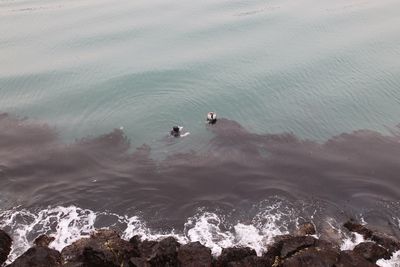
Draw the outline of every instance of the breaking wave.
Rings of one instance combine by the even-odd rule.
[[[98,212],[73,206],[64,207],[59,206],[52,208],[44,209],[37,212],[19,208],[2,212],[0,216],[1,222],[0,227],[10,233],[13,239],[13,246],[10,261],[15,259],[32,245],[34,239],[42,234],[48,234],[55,237],[55,241],[50,246],[60,251],[66,246],[83,237],[87,237],[97,228],[112,228],[120,231],[122,238],[128,240],[135,235],[140,235],[142,239],[157,240],[167,236],[172,236],[182,243],[198,241],[211,249],[213,254],[217,255],[221,252],[222,248],[234,246],[247,246],[256,250],[259,255],[263,252],[265,245],[272,241],[273,236],[287,233],[286,227],[278,224],[280,216],[272,215],[265,217],[266,213],[257,215],[263,217],[264,221],[258,221],[254,224],[248,224],[240,223],[230,226],[225,223],[224,216],[211,212],[201,212],[187,219],[183,231],[176,231],[164,232],[151,230],[141,218],[137,216],[130,217],[113,213],[103,212]]]
[[[268,244],[272,242],[275,236],[289,233],[288,217],[295,214],[282,213],[278,211],[283,208],[280,203],[256,214],[250,222],[238,222],[234,224],[228,224],[225,215],[209,212],[200,211],[188,219],[184,225],[183,230],[159,231],[153,230],[138,216],[131,216],[121,215],[109,212],[98,212],[73,206],[64,207],[59,206],[38,211],[31,211],[21,208],[16,208],[1,212],[0,217],[0,227],[10,233],[13,239],[13,245],[9,263],[14,260],[31,246],[35,238],[42,234],[46,234],[56,237],[51,247],[60,251],[66,246],[81,238],[88,237],[95,229],[110,228],[118,230],[122,238],[128,240],[138,234],[142,239],[159,240],[168,236],[173,236],[182,244],[197,241],[210,248],[214,255],[220,255],[222,248],[237,246],[246,246],[254,249],[259,256],[264,252]],[[334,227],[335,219],[327,218],[333,230],[339,233],[342,250],[349,250],[361,242],[365,241],[362,236],[356,233],[348,234],[338,227]],[[397,266],[400,262],[400,252],[396,252],[390,260],[381,260],[377,263],[381,266]],[[292,223],[298,226],[299,220],[293,217]],[[323,236],[324,232],[318,232],[317,237]]]

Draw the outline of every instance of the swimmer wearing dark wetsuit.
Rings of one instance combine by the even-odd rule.
[[[176,137],[180,137],[180,128],[178,126],[174,126],[171,131],[170,134],[171,136]]]

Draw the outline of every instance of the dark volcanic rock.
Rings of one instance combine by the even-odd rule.
[[[383,258],[385,259],[389,259],[391,255],[386,249],[379,245],[375,243],[371,242],[364,242],[359,244],[355,247],[353,251],[363,257],[369,261],[374,263],[379,259]]]
[[[334,250],[338,252],[338,253],[340,252],[340,248],[336,243],[332,243],[328,241],[321,239],[316,239],[315,242],[314,246],[321,250]]]
[[[46,267],[61,266],[62,261],[61,258],[61,254],[57,250],[51,249],[45,246],[34,246],[29,249],[23,254],[15,260],[12,264],[8,265],[8,267]]]
[[[68,266],[114,266],[128,266],[130,258],[139,256],[139,253],[132,244],[127,241],[121,239],[119,235],[114,230],[100,230],[89,237],[91,238],[83,238],[64,248],[61,253],[65,264]]]
[[[129,260],[128,265],[130,267],[146,267],[150,265],[148,264],[147,264],[145,259],[143,258],[137,257],[133,257]]]
[[[56,250],[48,248],[48,246],[53,240],[54,242],[54,237],[50,237],[46,235],[42,235],[34,240],[35,245],[36,246],[32,247],[19,257],[11,264],[8,266],[17,267],[23,267],[25,266],[40,267],[61,266],[62,262],[61,254]]]
[[[130,242],[133,246],[133,247],[139,251],[141,243],[141,237],[138,235],[136,235],[132,237],[129,241],[129,244]]]
[[[9,266],[13,267],[26,266],[38,267],[47,266],[84,267],[194,267],[320,267],[365,267],[378,266],[374,263],[379,259],[383,258],[387,259],[391,257],[391,252],[400,248],[399,242],[392,237],[378,232],[374,232],[364,226],[351,221],[345,224],[348,229],[368,237],[376,242],[364,242],[356,246],[353,251],[340,251],[338,245],[322,239],[317,239],[309,235],[315,231],[314,226],[306,223],[296,235],[283,235],[275,237],[275,242],[268,246],[267,250],[261,257],[257,256],[254,249],[243,247],[224,248],[220,256],[216,259],[212,257],[210,249],[197,242],[190,243],[182,246],[172,236],[159,241],[141,241],[140,236],[135,236],[128,241],[122,240],[114,230],[101,230],[93,234],[88,238],[83,238],[64,248],[61,253],[47,247],[55,239],[45,235],[39,236],[35,241],[35,246],[31,248]],[[10,250],[11,240],[8,235],[0,231],[0,244],[4,244]],[[6,251],[6,257],[10,251]]]
[[[295,235],[299,236],[312,235],[316,234],[316,231],[314,226],[311,222],[307,222],[305,223],[300,225],[298,229],[295,231]]]
[[[177,256],[180,245],[176,240],[176,239],[172,237],[168,237],[160,241],[153,246],[152,245],[152,250],[150,255],[147,259],[147,262],[153,267],[169,267],[176,266],[178,265],[178,261]]]
[[[12,240],[10,236],[5,232],[2,230],[0,230],[0,266],[6,261],[11,250]]]
[[[367,239],[371,237],[373,232],[369,229],[363,225],[362,225],[351,220],[347,222],[343,225],[343,226],[349,230],[349,231],[358,233],[362,235],[363,237]]]
[[[369,229],[365,226],[357,223],[353,221],[349,221],[344,224],[344,225],[347,229],[353,232],[356,232],[362,235],[366,239],[370,239],[374,241],[378,244],[385,248],[391,253],[396,252],[394,251],[400,250],[400,242],[392,237],[387,235],[383,233],[373,231]]]
[[[325,240],[339,247],[342,242],[342,233],[340,229],[333,228],[329,222],[330,221],[326,221],[321,223],[320,222],[318,231],[319,235],[319,239]]]
[[[212,265],[212,259],[211,250],[198,242],[194,242],[185,245],[179,248],[178,255],[178,261],[180,266],[195,267],[211,267]]]
[[[268,260],[262,257],[253,256],[249,256],[242,259],[243,260],[228,263],[227,267],[268,267],[272,266]]]
[[[145,240],[139,244],[139,252],[141,257],[146,259],[150,257],[153,251],[153,249],[158,243],[157,241],[153,241]]]
[[[268,245],[267,252],[263,254],[263,259],[267,261],[269,265],[277,265],[283,259],[292,255],[301,250],[315,245],[316,239],[310,236],[298,236],[286,235],[276,236],[274,244]]]
[[[44,234],[42,235],[41,235],[34,240],[34,244],[37,246],[41,246],[48,247],[50,243],[54,241],[55,239],[54,237],[48,236]]]
[[[340,252],[338,246],[327,241],[317,239],[311,236],[299,236],[283,235],[275,238],[275,242],[267,248],[267,252],[262,257],[265,261],[267,266],[330,266],[338,260]]]
[[[256,254],[255,250],[245,247],[235,247],[231,248],[225,248],[223,249],[221,254],[218,258],[216,264],[217,267],[230,266],[244,266],[246,265],[241,265],[243,260],[244,260],[248,257],[256,256]]]
[[[391,254],[398,250],[400,250],[400,242],[396,240],[392,237],[385,234],[384,233],[374,232],[370,238],[378,244],[387,249]]]
[[[376,267],[379,266],[375,264],[370,262],[358,254],[352,251],[341,251],[340,254],[338,263],[335,264],[335,267]]]
[[[275,264],[276,265],[280,260],[280,255],[282,247],[282,243],[280,242],[274,242],[274,243],[270,245],[267,247],[267,251],[264,253],[263,254],[263,259],[267,261],[267,266],[271,266]]]
[[[331,250],[322,250],[318,248],[310,247],[312,248],[307,248],[300,251],[288,258],[283,260],[281,264],[282,267],[307,267],[311,266],[316,267],[330,267],[335,265],[339,258],[339,252],[333,249]]]
[[[290,256],[297,252],[298,251],[308,247],[314,246],[316,240],[314,237],[308,236],[296,236],[298,237],[293,237],[285,239],[279,242],[282,242],[281,254],[281,258],[285,258]]]

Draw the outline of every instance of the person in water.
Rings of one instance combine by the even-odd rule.
[[[217,116],[215,112],[209,112],[207,115],[207,120],[209,124],[215,124],[217,120]]]
[[[179,126],[173,126],[172,130],[170,131],[170,135],[174,137],[184,137],[190,134],[189,132],[184,132],[183,134],[183,127]]]
[[[173,126],[173,127],[170,133],[172,135],[170,136],[179,137],[181,135],[180,128],[179,126]]]

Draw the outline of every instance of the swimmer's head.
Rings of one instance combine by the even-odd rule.
[[[171,130],[170,134],[175,137],[179,137],[180,135],[180,129],[182,129],[178,126],[173,126],[172,130]]]
[[[207,119],[208,123],[212,124],[216,123],[217,119],[217,116],[215,112],[209,112],[207,115]]]

